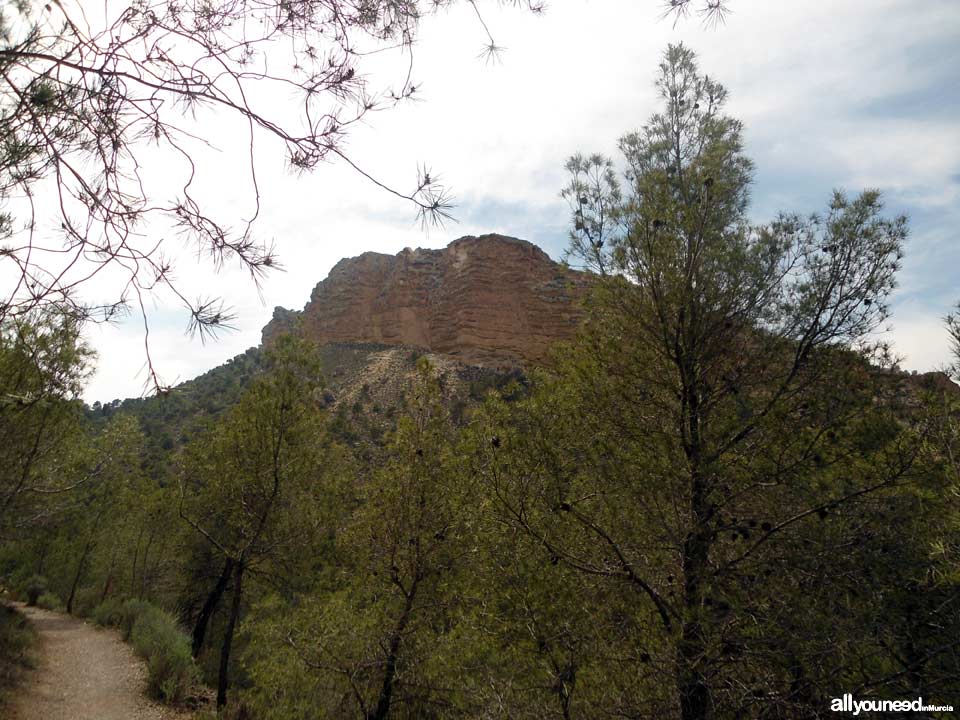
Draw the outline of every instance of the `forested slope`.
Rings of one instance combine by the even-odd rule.
[[[832,193],[818,216],[783,214],[761,226],[747,219],[754,166],[745,153],[742,124],[725,113],[726,91],[684,46],[670,46],[661,60],[658,111],[620,141],[622,173],[603,155],[575,155],[569,160],[570,258],[594,271],[575,332],[553,344],[547,361],[508,373],[462,364],[454,355],[396,343],[316,342],[305,332],[273,333],[266,345],[161,396],[84,409],[76,399],[91,358],[72,319],[48,314],[4,328],[2,350],[0,572],[6,585],[25,598],[114,625],[150,649],[158,696],[176,698],[196,676],[214,687],[224,717],[292,718],[675,718],[679,720],[829,717],[836,699],[955,701],[960,695],[960,391],[947,374],[906,375],[879,334],[909,236],[907,219],[887,214],[879,192]]]

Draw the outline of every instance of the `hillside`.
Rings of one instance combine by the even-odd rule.
[[[323,398],[347,440],[380,440],[392,427],[396,411],[404,406],[419,356],[426,356],[437,371],[446,401],[458,421],[468,403],[480,399],[487,390],[523,377],[524,369],[547,361],[552,344],[572,337],[582,316],[578,301],[585,295],[591,277],[553,262],[542,250],[528,242],[495,234],[457,239],[441,250],[407,249],[395,256],[369,253],[340,261],[316,287],[302,312],[276,308],[273,319],[263,330],[264,345],[283,332],[301,332],[318,344],[327,388]],[[261,345],[177,387],[164,396],[93,404],[89,415],[101,422],[120,409],[137,415],[157,459],[175,446],[189,443],[190,437],[236,401],[248,381],[261,369]]]

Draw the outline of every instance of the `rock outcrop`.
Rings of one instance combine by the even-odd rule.
[[[407,249],[395,256],[369,252],[337,263],[326,278],[317,285],[302,313],[277,308],[272,321],[263,329],[263,343],[299,324],[300,332],[319,343],[372,343],[413,346],[454,357],[464,363],[503,368],[544,361],[554,342],[571,337],[583,315],[578,302],[591,282],[590,275],[563,267],[530,242],[499,235],[464,236],[441,250]]]

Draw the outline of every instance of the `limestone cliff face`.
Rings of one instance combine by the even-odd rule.
[[[273,319],[263,330],[263,342],[299,323],[303,334],[319,343],[348,342],[414,346],[455,357],[466,363],[500,368],[544,361],[552,343],[572,336],[582,315],[578,304],[590,282],[590,275],[563,268],[532,243],[499,235],[464,236],[441,250],[407,249],[395,256],[371,252],[339,262],[316,287],[302,313],[294,313],[278,307]]]

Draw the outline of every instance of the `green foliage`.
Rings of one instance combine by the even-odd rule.
[[[426,359],[420,359],[418,379],[409,411],[398,419],[396,432],[378,468],[355,488],[359,499],[337,539],[339,563],[326,588],[290,605],[277,598],[259,608],[247,659],[255,686],[244,697],[263,718],[330,718],[350,716],[415,718],[429,716],[432,708],[452,702],[452,674],[438,656],[442,649],[451,663],[457,655],[449,640],[462,599],[457,579],[467,571],[476,496],[468,479],[458,471],[452,423],[440,399],[438,383]]]
[[[130,642],[136,653],[147,661],[149,692],[157,699],[167,703],[180,703],[200,677],[191,655],[189,638],[181,629],[171,614],[144,600],[130,599],[122,602],[117,599],[108,599],[93,609],[92,616],[97,625],[119,627],[123,639]]]
[[[40,597],[47,592],[48,582],[45,577],[38,575],[34,575],[28,579],[24,585],[23,590],[26,596],[28,606],[36,606]]]
[[[230,612],[220,652],[218,687],[218,707],[226,703],[233,635],[243,609],[243,580],[262,572],[290,590],[310,584],[306,571],[318,562],[321,550],[333,528],[331,513],[339,498],[337,473],[343,466],[342,450],[326,440],[319,359],[312,344],[283,335],[272,344],[264,359],[265,372],[247,387],[238,404],[212,429],[202,446],[193,445],[182,463],[180,514],[191,528],[209,547],[219,562],[232,564]]]
[[[359,717],[373,719],[662,717],[689,720],[813,717],[840,688],[890,696],[940,698],[960,683],[960,513],[960,416],[952,385],[930,389],[890,371],[871,333],[885,316],[907,229],[904,218],[885,218],[879,193],[835,194],[820,216],[783,215],[763,226],[750,222],[748,204],[753,173],[740,122],[725,114],[726,92],[683,46],[668,48],[661,66],[660,111],[620,141],[625,173],[601,155],[570,159],[571,255],[601,274],[580,336],[559,351],[551,369],[510,376],[480,371],[462,377],[475,404],[445,402],[442,378],[420,357],[417,377],[393,408],[378,379],[342,394],[325,389],[317,347],[285,336],[163,397],[93,406],[82,426],[74,397],[88,358],[73,323],[50,316],[4,326],[0,348],[0,441],[0,527],[15,541],[0,545],[0,575],[42,606],[60,605],[119,630],[148,664],[151,694],[177,703],[200,676],[190,652],[217,678],[219,710],[271,720]],[[29,640],[0,617],[0,652],[15,658]],[[337,347],[322,351],[361,367],[369,349]],[[38,84],[27,100],[46,108],[48,89]],[[195,625],[190,638],[164,606]]]
[[[4,321],[0,325],[0,529],[7,535],[22,536],[32,528],[23,526],[45,499],[44,494],[68,487],[81,477],[72,476],[74,453],[80,432],[80,406],[76,399],[89,368],[92,352],[80,339],[79,323],[73,318],[52,313],[36,313]]]
[[[102,591],[94,587],[84,587],[77,591],[74,601],[73,608],[73,614],[77,617],[85,618],[92,616],[93,612],[99,603]]]
[[[144,604],[137,607],[133,613],[135,617],[129,637],[131,643],[137,654],[146,659],[148,664],[148,687],[154,697],[168,703],[181,702],[197,678],[197,672],[191,656],[189,638],[181,630],[172,616],[155,606]]]
[[[48,591],[39,596],[36,602],[37,606],[43,609],[51,611],[62,611],[64,606],[62,600],[54,593]]]
[[[123,602],[117,598],[109,598],[95,607],[92,612],[91,616],[96,624],[103,627],[114,627],[119,626],[122,620],[123,616],[122,610]]]
[[[508,372],[503,373],[486,370],[476,370],[468,386],[468,397],[474,401],[483,401],[492,392],[496,392],[505,397],[521,397],[523,389],[527,386],[527,378],[521,369],[512,369]]]
[[[36,661],[32,653],[37,640],[35,631],[25,617],[10,606],[0,603],[0,700],[4,699],[6,692],[15,687],[24,671],[35,667]]]
[[[134,627],[141,617],[155,609],[150,603],[144,600],[131,598],[124,601],[119,608],[119,621],[118,626],[124,641],[129,641],[132,636]]]
[[[144,434],[146,445],[146,466],[154,477],[165,480],[172,471],[174,456],[194,437],[236,403],[248,385],[263,369],[262,352],[257,348],[250,348],[245,352],[232,358],[222,365],[178,386],[167,393],[143,398],[131,398],[103,403],[96,402],[85,410],[87,419],[100,427],[116,414],[125,414],[136,418]]]
[[[185,514],[192,528],[218,552],[252,565],[275,558],[291,561],[280,551],[302,546],[310,537],[310,524],[316,519],[312,512],[322,509],[310,503],[310,484],[320,473],[320,465],[327,450],[338,451],[323,444],[323,415],[320,396],[320,371],[312,348],[291,339],[281,339],[265,359],[266,372],[251,384],[238,403],[210,433],[185,456],[182,471]]]
[[[935,467],[921,467],[922,436],[875,399],[879,375],[868,363],[884,353],[868,336],[885,316],[906,233],[905,218],[884,218],[878,192],[868,191],[853,199],[836,191],[824,216],[783,215],[767,226],[753,226],[747,217],[752,164],[744,153],[741,123],[723,113],[728,93],[715,80],[701,73],[690,49],[673,45],[664,54],[658,88],[663,107],[641,129],[620,139],[626,169],[621,183],[611,161],[601,156],[575,156],[567,163],[571,181],[563,193],[572,209],[571,255],[602,275],[582,337],[558,356],[556,375],[542,377],[532,397],[512,407],[491,400],[480,426],[491,442],[478,442],[477,468],[502,523],[529,540],[509,546],[512,565],[561,567],[580,592],[562,604],[562,616],[577,618],[559,638],[542,637],[527,666],[550,659],[557,714],[632,716],[644,711],[687,719],[816,713],[844,667],[846,687],[864,687],[885,677],[900,651],[839,641],[827,618],[856,615],[848,600],[862,581],[837,549],[869,544],[876,536],[859,523],[881,524],[880,501],[905,502],[900,486],[935,488],[941,481]],[[533,599],[508,602],[502,627],[537,627],[532,618],[552,616]],[[883,598],[859,598],[855,607],[880,613]],[[524,664],[514,670],[490,680],[508,690]],[[824,593],[812,607],[802,604],[814,581]],[[841,637],[863,637],[864,614]],[[595,658],[613,656],[620,662],[592,667]],[[884,557],[886,573],[906,567]],[[575,598],[587,597],[587,616]]]

